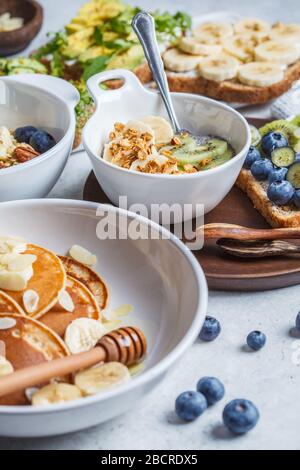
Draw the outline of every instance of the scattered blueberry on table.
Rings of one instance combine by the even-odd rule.
[[[194,421],[199,417],[206,411],[207,407],[207,401],[203,394],[195,391],[188,391],[180,394],[176,400],[175,405],[175,410],[179,418],[185,421]]]
[[[272,183],[271,183],[268,189],[267,193],[270,200],[271,201],[278,205],[283,205],[287,204],[293,199],[295,191],[292,185],[287,181],[276,181]]]
[[[259,160],[262,158],[260,153],[258,149],[256,147],[252,146],[251,146],[246,157],[246,159],[244,163],[244,168],[248,169],[249,170],[255,161]]]
[[[271,171],[273,170],[273,166],[272,162],[268,159],[264,158],[257,160],[252,164],[251,169],[250,169],[252,174],[256,179],[260,181],[267,180]]]
[[[295,321],[296,327],[296,329],[300,331],[300,312],[299,312],[296,318],[296,323]]]
[[[208,406],[211,406],[222,400],[225,394],[225,390],[224,386],[219,379],[212,377],[204,377],[198,381],[197,386],[197,391],[203,394],[207,400]]]
[[[199,337],[202,341],[209,342],[214,341],[219,335],[221,331],[221,326],[219,322],[216,318],[209,316],[208,315],[205,319],[202,329],[200,333]]]
[[[267,339],[265,334],[259,331],[252,331],[247,337],[247,343],[249,347],[255,351],[258,351],[264,347]]]
[[[234,434],[239,435],[244,434],[248,432],[255,427],[258,421],[260,416],[258,410],[254,404],[250,401],[242,399],[237,399],[230,402],[225,408],[223,412],[223,421],[226,428]]]
[[[278,148],[286,147],[290,144],[289,143],[287,139],[282,133],[278,132],[271,132],[267,134],[262,138],[261,146],[263,151],[266,155],[271,156],[272,151]]]

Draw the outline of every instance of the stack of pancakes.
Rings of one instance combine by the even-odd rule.
[[[88,266],[68,257],[60,256],[40,246],[28,244],[25,254],[31,254],[36,256],[36,260],[33,265],[33,275],[29,281],[25,291],[6,291],[0,289],[0,343],[7,359],[16,370],[69,355],[70,353],[64,339],[66,329],[70,323],[79,318],[88,318],[101,321],[101,311],[106,308],[108,301],[108,290],[106,285],[99,275]],[[0,405],[25,405],[29,403],[24,391],[0,398]],[[23,296],[26,291],[33,291],[38,294],[38,304],[33,313],[26,312]],[[59,300],[62,292],[66,291],[73,304],[72,311],[67,311]],[[69,382],[71,378],[63,377],[64,382]]]

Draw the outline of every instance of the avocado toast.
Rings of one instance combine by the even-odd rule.
[[[299,200],[300,194],[300,171],[299,158],[300,116],[296,116],[292,121],[279,120],[270,123],[260,129],[258,134],[252,126],[253,138],[253,144],[247,156],[244,167],[241,172],[236,183],[238,187],[246,193],[253,203],[255,207],[263,216],[272,227],[300,227],[300,204]]]

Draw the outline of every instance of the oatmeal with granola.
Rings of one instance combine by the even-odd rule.
[[[28,162],[49,150],[57,143],[53,137],[53,136],[43,130],[35,128],[34,126],[30,126],[20,127],[13,131],[4,126],[0,127],[0,170],[12,167],[19,164]]]
[[[191,173],[195,173],[217,167],[234,157],[234,150],[224,139],[213,137],[204,137],[200,142],[188,133],[174,134],[172,127],[166,119],[156,116],[148,116],[135,121],[130,121],[126,124],[120,123],[115,123],[114,128],[109,136],[109,142],[104,146],[103,158],[110,163],[129,170],[152,174],[164,174],[177,175]]]

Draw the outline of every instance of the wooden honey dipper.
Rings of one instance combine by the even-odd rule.
[[[46,382],[55,377],[61,377],[82,369],[88,368],[101,362],[119,362],[125,365],[129,366],[139,362],[145,356],[147,349],[147,341],[142,331],[135,327],[124,327],[113,331],[102,337],[94,348],[90,351],[62,358],[25,368],[12,373],[0,378],[0,397],[34,386],[40,383]]]

